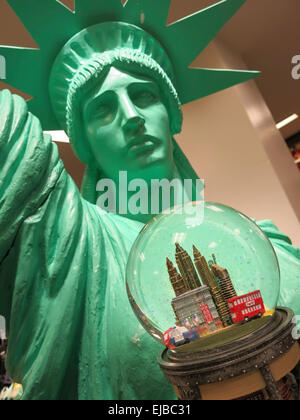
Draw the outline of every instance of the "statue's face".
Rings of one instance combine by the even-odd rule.
[[[103,84],[98,88],[93,90],[88,99],[83,102],[83,116],[86,134],[92,155],[100,171],[105,177],[117,180],[120,170],[127,171],[130,178],[140,177],[147,171],[155,177],[160,176],[165,176],[169,167],[173,165],[173,153],[168,113],[166,107],[162,102],[157,84],[148,78],[127,73],[112,67]]]

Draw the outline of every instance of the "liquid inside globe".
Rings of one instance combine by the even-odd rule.
[[[264,326],[272,319],[278,301],[280,285],[280,276],[277,258],[271,243],[258,226],[247,216],[227,206],[218,203],[202,202],[192,202],[174,207],[155,217],[144,227],[133,245],[127,265],[126,282],[128,296],[134,312],[145,329],[158,341],[172,349],[196,342],[198,347],[208,349],[243,337]]]

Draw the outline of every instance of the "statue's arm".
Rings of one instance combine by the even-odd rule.
[[[86,281],[96,269],[93,264],[105,263],[99,248],[103,251],[102,236],[98,218],[93,224],[90,219],[95,216],[89,205],[81,196],[71,177],[66,172],[58,155],[57,147],[48,136],[44,137],[40,121],[29,112],[25,101],[20,97],[11,95],[9,91],[1,91],[0,96],[0,314],[5,316],[9,343],[6,363],[9,374],[15,381],[23,385],[25,399],[42,399],[63,398],[75,384],[67,382],[77,368],[76,359],[80,350],[80,336],[85,309]],[[93,259],[88,258],[91,248],[93,252]],[[97,285],[102,277],[97,275]],[[92,244],[95,240],[97,247]]]
[[[275,250],[277,256],[280,269],[281,280],[280,293],[278,304],[280,306],[285,306],[290,307],[294,311],[296,315],[300,315],[300,298],[299,300],[300,292],[300,249],[292,245],[291,240],[275,226],[273,222],[269,220],[264,220],[256,222],[260,228],[261,228],[272,244]]]
[[[24,220],[34,214],[46,199],[54,188],[63,170],[63,166],[58,156],[57,149],[50,141],[45,139],[39,120],[29,112],[26,102],[20,97],[12,94],[7,90],[2,90],[0,94],[0,264],[9,252],[19,229]]]

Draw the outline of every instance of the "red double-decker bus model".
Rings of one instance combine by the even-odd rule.
[[[234,297],[228,300],[227,300],[231,315],[233,323],[238,323],[247,322],[251,319],[257,317],[261,317],[265,312],[265,308],[261,293],[259,290],[240,296]]]

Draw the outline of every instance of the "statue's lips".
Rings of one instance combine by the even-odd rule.
[[[154,150],[157,146],[158,141],[154,138],[146,135],[135,139],[129,143],[128,148],[128,153],[131,154],[137,154],[148,153]]]

